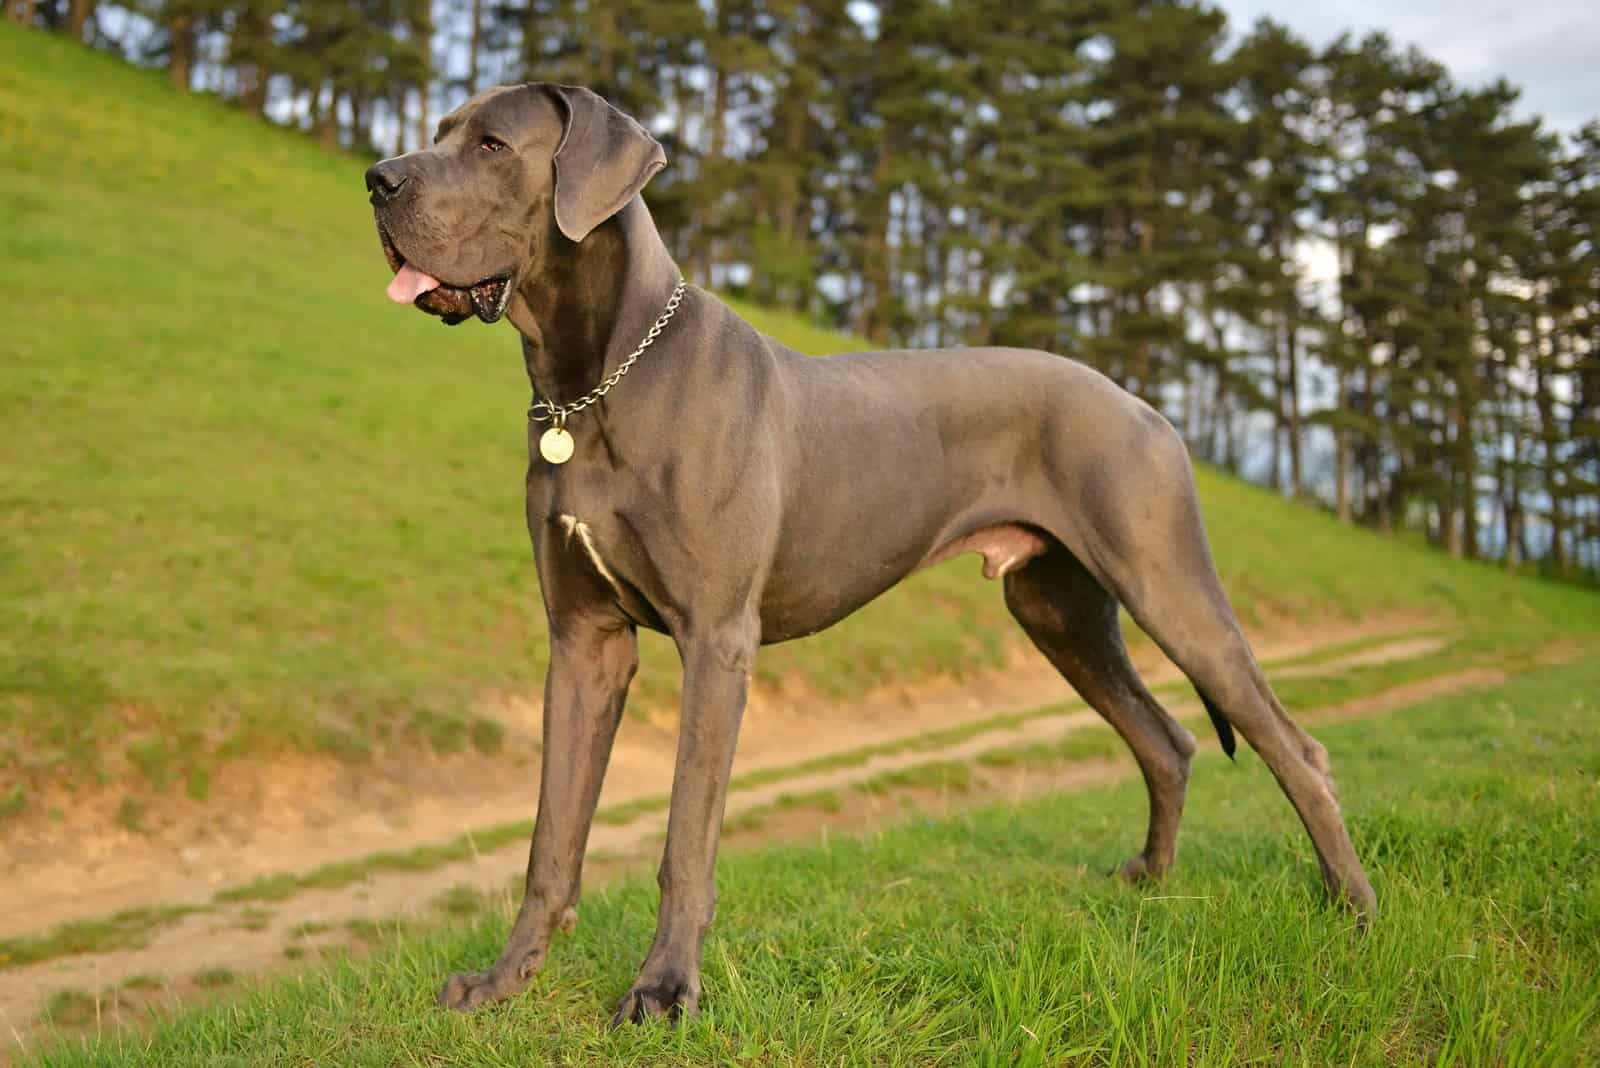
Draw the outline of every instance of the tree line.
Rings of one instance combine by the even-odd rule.
[[[1165,412],[1200,456],[1296,496],[1320,499],[1344,521],[1423,536],[1450,552],[1567,574],[1600,568],[1600,122],[1561,132],[1520,114],[1513,85],[1460,86],[1441,64],[1380,34],[1347,35],[1318,50],[1271,20],[1237,32],[1220,11],[1194,0],[1038,0],[1013,8],[966,0],[323,0],[2,0],[11,16],[165,68],[179,89],[208,91],[358,154],[391,154],[428,142],[436,117],[484,85],[531,79],[587,84],[648,124],[674,164],[652,185],[651,208],[692,279],[845,327],[881,344],[1013,344],[1060,351],[1091,363]]]

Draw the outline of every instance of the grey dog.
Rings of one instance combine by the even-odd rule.
[[[543,961],[554,930],[575,924],[584,849],[636,659],[636,627],[665,632],[683,662],[681,722],[654,941],[613,1022],[696,1010],[703,942],[714,913],[714,860],[751,669],[759,646],[812,634],[839,621],[921,567],[974,551],[1032,642],[1129,745],[1148,785],[1149,825],[1143,850],[1119,869],[1128,880],[1158,877],[1172,863],[1195,739],[1155,701],[1131,665],[1117,625],[1120,604],[1194,683],[1229,754],[1235,726],[1265,761],[1307,828],[1330,891],[1367,917],[1376,900],[1344,826],[1324,748],[1290,719],[1270,689],[1234,616],[1212,563],[1184,444],[1163,416],[1095,371],[1056,354],[1001,348],[871,352],[812,360],[760,334],[707,291],[684,285],[639,193],[666,162],[662,147],[636,122],[587,89],[538,83],[485,91],[442,120],[434,146],[376,164],[365,174],[383,248],[395,273],[389,295],[452,322],[507,319],[517,328],[536,401],[529,427],[526,515],[548,620],[550,660],[545,689],[541,789],[523,900],[502,955],[488,970],[451,977],[438,1001],[462,1011],[518,993]]]

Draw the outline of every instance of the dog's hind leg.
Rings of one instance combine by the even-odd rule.
[[[1188,456],[1179,437],[1164,421],[1150,421],[1153,432],[1138,448],[1139,464],[1095,473],[1085,488],[1088,523],[1079,527],[1071,547],[1198,689],[1227,741],[1225,723],[1237,728],[1266,763],[1300,817],[1316,849],[1325,880],[1331,891],[1363,915],[1375,910],[1375,896],[1349,838],[1332,782],[1326,750],[1290,719],[1266,681],[1227,601],[1207,544]]]
[[[1173,862],[1195,741],[1189,731],[1175,721],[1150,694],[1130,662],[1119,628],[1117,601],[1059,544],[1004,579],[1007,606],[1035,644],[1084,699],[1104,717],[1130,747],[1142,771],[1149,798],[1149,825],[1143,850],[1120,866],[1119,875],[1130,881],[1160,876]]]

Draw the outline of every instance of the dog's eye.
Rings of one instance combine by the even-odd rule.
[[[478,147],[479,149],[486,152],[497,152],[507,147],[504,142],[491,136],[485,136],[481,138]]]

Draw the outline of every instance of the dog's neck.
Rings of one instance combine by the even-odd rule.
[[[638,197],[576,244],[558,238],[540,275],[523,282],[507,316],[522,335],[525,364],[535,394],[557,404],[571,403],[592,389],[638,345],[664,307],[680,276],[642,200]]]

